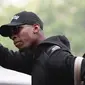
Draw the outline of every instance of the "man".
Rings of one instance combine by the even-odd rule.
[[[53,36],[49,38],[46,39],[43,32],[43,23],[39,17],[34,13],[32,12],[22,11],[22,12],[15,14],[15,15],[12,20],[9,24],[3,25],[0,28],[0,34],[5,37],[9,37],[13,40],[14,44],[18,49],[19,47],[19,51],[17,52],[10,51],[6,48],[4,48],[1,44],[0,49],[0,64],[4,67],[8,68],[22,72],[33,75],[32,76],[32,85],[74,85],[74,64],[76,57],[73,56],[70,51],[70,45],[68,39],[64,36]],[[85,60],[84,58],[82,62],[81,75],[81,79],[84,80],[85,80],[85,67],[84,69],[85,64]]]

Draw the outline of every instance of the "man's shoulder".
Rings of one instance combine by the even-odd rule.
[[[53,36],[49,37],[42,42],[41,44],[47,44],[45,43],[49,44],[52,44],[57,45],[62,48],[64,48],[70,50],[70,43],[68,39],[66,39],[68,38],[63,35],[56,35],[58,36]]]

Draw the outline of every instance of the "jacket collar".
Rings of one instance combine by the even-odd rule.
[[[58,36],[53,36],[48,38],[40,43],[38,46],[45,44],[54,44],[60,46],[61,48],[64,47],[69,49],[70,51],[70,43],[68,39],[63,35],[56,35]]]

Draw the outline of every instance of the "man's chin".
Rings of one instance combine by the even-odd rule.
[[[19,49],[22,49],[26,47],[23,46],[15,46]]]
[[[26,45],[22,45],[18,44],[19,45],[15,45],[19,50],[24,49],[29,49],[33,46]]]

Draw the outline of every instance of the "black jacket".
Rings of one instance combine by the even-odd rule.
[[[51,37],[40,43],[36,48],[34,52],[30,51],[27,49],[26,49],[23,51],[16,52],[10,51],[6,48],[4,48],[1,44],[0,49],[0,64],[5,67],[8,68],[22,72],[29,74],[33,75],[32,76],[32,84],[35,85],[74,85],[74,78],[73,80],[74,75],[73,70],[74,72],[74,62],[76,57],[73,56],[70,51],[70,46],[69,42],[67,38],[63,36],[55,36]],[[81,77],[83,81],[84,79],[85,67],[84,63],[85,65],[85,60],[83,60],[81,72]]]

